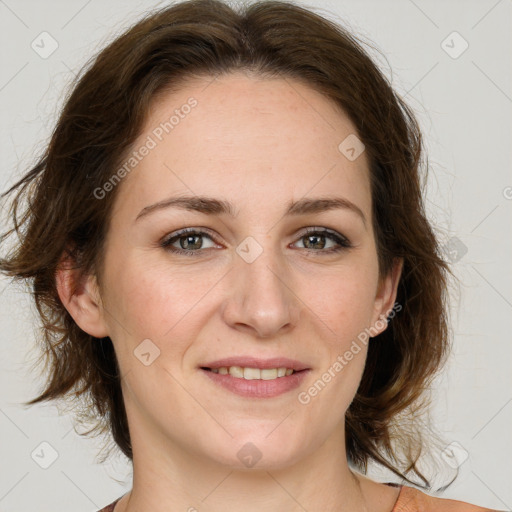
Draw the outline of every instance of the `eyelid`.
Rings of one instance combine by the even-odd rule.
[[[216,244],[220,245],[213,231],[208,228],[200,226],[195,227],[189,227],[180,229],[168,234],[163,237],[159,243],[161,245],[169,245],[171,240],[179,238],[188,234],[206,235],[212,239]]]
[[[320,233],[332,235],[343,239],[348,242],[350,242],[348,238],[344,235],[336,230],[320,226],[312,226],[305,228],[299,232],[299,237],[305,236],[310,233]]]

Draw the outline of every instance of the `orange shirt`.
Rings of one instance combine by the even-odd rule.
[[[485,508],[459,501],[429,496],[421,491],[411,487],[406,486],[402,486],[397,500],[391,512],[501,512],[494,510]],[[97,512],[114,512],[115,504],[122,498],[120,497],[109,505]]]
[[[391,512],[500,512],[459,501],[430,496],[414,488],[406,486],[402,486],[398,499]]]

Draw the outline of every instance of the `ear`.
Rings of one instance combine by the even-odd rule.
[[[395,302],[398,287],[403,267],[403,258],[395,258],[391,269],[388,274],[380,279],[375,299],[374,312],[372,319],[372,332],[377,332],[373,337],[385,331],[387,327],[387,318],[393,309]]]
[[[58,266],[55,276],[57,290],[61,301],[64,306],[80,328],[87,333],[100,339],[109,335],[104,318],[103,309],[97,283],[95,276],[89,275],[82,275],[81,270],[70,256],[65,256],[61,260]]]

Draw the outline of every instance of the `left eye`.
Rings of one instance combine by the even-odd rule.
[[[342,235],[330,230],[314,228],[310,228],[300,238],[301,241],[306,241],[307,249],[316,252],[326,253],[337,252],[351,247],[351,244],[347,238]],[[325,239],[335,242],[334,246],[329,247],[325,250],[319,251],[311,248],[311,247],[320,243],[320,249],[324,249],[326,245]]]

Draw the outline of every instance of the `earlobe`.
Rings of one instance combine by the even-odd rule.
[[[392,310],[395,303],[398,287],[403,267],[403,258],[395,258],[393,265],[389,273],[384,278],[380,280],[375,300],[374,316],[372,319],[372,326],[379,331],[378,334],[382,333],[387,327],[387,318]]]
[[[104,318],[102,305],[99,290],[95,276],[91,275],[83,275],[79,269],[69,264],[70,259],[63,259],[55,274],[56,286],[59,297],[63,305],[81,329],[92,336],[99,338],[107,337],[109,335]]]

